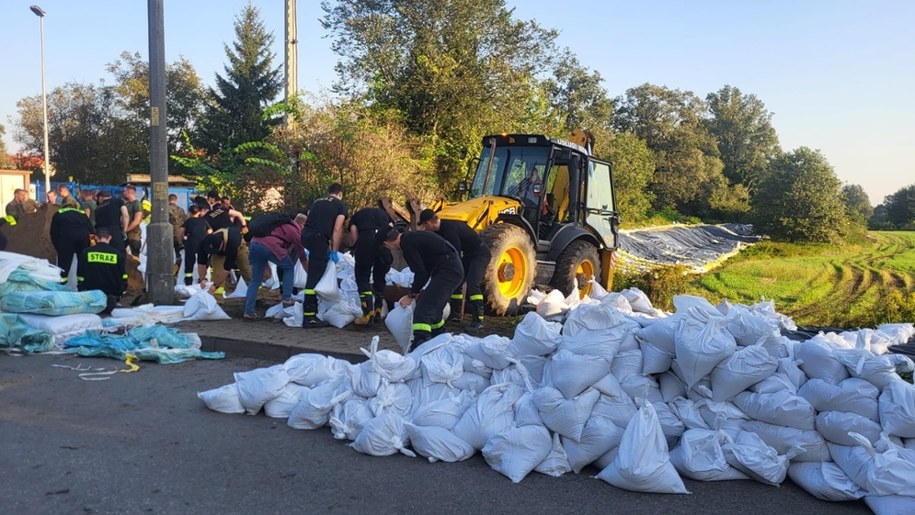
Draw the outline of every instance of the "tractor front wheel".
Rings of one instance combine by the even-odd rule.
[[[536,274],[536,255],[530,237],[522,228],[510,224],[500,223],[489,227],[480,234],[490,250],[492,257],[484,275],[483,286],[485,297],[492,312],[497,315],[515,315],[525,301],[531,290]]]

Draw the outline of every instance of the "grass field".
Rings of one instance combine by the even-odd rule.
[[[846,327],[872,327],[885,322],[915,322],[915,232],[871,232],[864,244],[839,246],[803,245],[763,242],[750,247],[715,270],[688,280],[682,292],[704,296],[714,303],[724,299],[743,304],[752,304],[763,298],[774,301],[777,311],[792,317],[799,325]]]

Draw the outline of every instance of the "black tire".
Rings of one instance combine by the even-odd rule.
[[[600,277],[600,260],[597,248],[590,242],[583,240],[575,240],[566,247],[557,260],[551,284],[554,288],[561,290],[567,296],[572,293],[577,278],[580,292],[584,295],[590,292],[590,285],[587,281],[592,278],[579,274],[580,268],[590,267],[594,277]]]
[[[489,310],[496,315],[515,315],[530,293],[536,274],[536,255],[530,237],[522,228],[510,224],[500,223],[489,227],[480,234],[489,248],[492,258],[485,271],[482,286]]]

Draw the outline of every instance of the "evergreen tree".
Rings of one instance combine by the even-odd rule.
[[[280,68],[273,66],[274,54],[269,50],[275,36],[268,32],[260,18],[260,11],[249,3],[237,18],[234,24],[236,39],[231,48],[225,44],[225,52],[229,63],[225,67],[225,76],[216,74],[216,88],[209,90],[209,101],[204,116],[204,121],[198,134],[201,147],[214,154],[221,150],[233,148],[245,142],[262,140],[270,134],[270,128],[277,120],[265,120],[263,114],[266,107],[274,101],[282,86]]]

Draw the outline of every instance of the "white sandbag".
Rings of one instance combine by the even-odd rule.
[[[552,440],[551,451],[547,456],[534,470],[539,473],[553,477],[559,477],[564,474],[572,471],[569,461],[564,448],[562,445],[559,433],[552,433]]]
[[[625,297],[634,312],[644,313],[653,316],[658,316],[659,312],[652,304],[647,295],[639,289],[635,287],[631,287],[618,292]]]
[[[338,301],[341,297],[341,293],[338,287],[336,272],[336,264],[329,259],[325,270],[321,278],[315,286],[314,290],[319,299],[332,302]]]
[[[884,431],[889,434],[905,438],[915,438],[915,387],[901,379],[891,382],[885,387],[879,398],[879,419]]]
[[[410,387],[413,397],[413,403],[414,411],[420,407],[432,402],[453,396],[457,396],[465,392],[458,388],[449,386],[443,383],[431,383],[427,386],[422,378],[416,378],[405,382]]]
[[[197,393],[198,398],[202,400],[209,409],[222,413],[233,414],[240,414],[245,412],[245,408],[241,403],[237,385],[233,383],[221,387]]]
[[[543,383],[543,375],[545,367],[549,359],[541,356],[529,356],[520,356],[517,358],[519,363],[527,370],[529,379],[534,387],[540,387]]]
[[[649,342],[640,342],[642,354],[642,368],[641,373],[646,374],[657,374],[662,373],[670,369],[674,355],[667,352]]]
[[[659,388],[663,401],[668,402],[674,401],[677,397],[686,397],[687,392],[684,384],[676,375],[669,371],[661,374],[657,377]]]
[[[491,384],[509,383],[520,384],[518,385],[525,384],[528,376],[526,371],[520,366],[513,364],[503,369],[493,371],[490,380]]]
[[[915,324],[911,323],[887,323],[878,325],[876,330],[890,338],[893,342],[894,345],[903,344],[907,343],[911,338],[915,337]]]
[[[864,349],[839,349],[834,352],[835,357],[845,365],[851,376],[861,378],[869,382],[882,391],[884,387],[899,378],[894,364],[889,355],[877,356]]]
[[[126,308],[114,308],[111,313],[111,317],[107,320],[105,325],[112,323],[118,326],[125,327],[149,326],[159,323],[167,324],[180,322],[184,317],[184,307],[179,305],[174,306],[168,305],[156,306],[150,303],[148,304]],[[192,286],[197,289],[193,293],[200,291],[199,286]],[[29,320],[26,316],[22,315],[24,319]],[[62,317],[52,317],[55,318],[64,318]]]
[[[602,394],[592,408],[592,416],[603,416],[608,418],[616,425],[622,428],[626,427],[631,419],[638,411],[636,405],[628,394],[621,387],[611,373],[593,386]]]
[[[593,414],[586,424],[583,430],[579,441],[577,442],[569,438],[563,438],[562,443],[570,465],[575,473],[579,473],[582,469],[610,450],[620,445],[624,431],[624,427],[619,427],[606,417]]]
[[[836,384],[850,376],[845,367],[834,355],[835,347],[831,345],[821,332],[815,337],[795,346],[795,357],[801,361],[800,367],[809,378],[819,378],[831,384]]]
[[[900,496],[896,495],[890,496],[880,496],[868,495],[864,497],[864,501],[868,508],[872,510],[875,515],[898,515],[915,513],[915,496]]]
[[[654,402],[663,402],[658,383],[650,377],[642,375],[632,375],[621,380],[620,384],[623,390],[634,400],[645,399]]]
[[[473,404],[471,404],[454,427],[454,433],[476,449],[481,449],[491,437],[511,427],[514,417],[513,405],[521,396],[523,392],[520,386],[510,384],[492,385],[482,392]]]
[[[859,500],[867,493],[856,485],[835,463],[828,461],[821,462],[808,462],[792,463],[788,470],[788,477],[802,489],[820,500],[838,502]]]
[[[610,363],[602,359],[596,359],[592,356],[577,354],[563,348],[552,355],[545,369],[544,373],[550,384],[561,392],[568,399],[575,397],[604,377],[608,375],[610,370]]]
[[[219,305],[214,296],[210,294],[205,290],[201,290],[190,298],[185,302],[183,312],[185,320],[198,320],[202,321],[223,320],[227,320],[231,318]]]
[[[676,444],[685,430],[685,424],[678,418],[676,414],[667,404],[662,401],[652,401],[655,411],[663,432],[667,440],[669,449]]]
[[[463,353],[472,359],[481,362],[487,367],[493,369],[502,369],[506,367],[511,363],[512,355],[509,347],[512,340],[498,335],[490,335],[483,338],[479,339],[463,348]]]
[[[248,287],[243,277],[239,277],[234,290],[228,294],[223,293],[223,297],[228,300],[229,299],[245,299]]]
[[[543,387],[533,392],[533,399],[545,424],[549,429],[575,441],[579,441],[583,430],[591,414],[593,408],[601,394],[596,389],[590,389],[574,399],[565,399],[561,392],[551,387]]]
[[[741,431],[735,437],[727,436],[727,440],[722,446],[726,460],[732,466],[756,481],[773,486],[777,486],[785,480],[789,463],[790,455],[778,455],[776,451],[755,434],[747,431]]]
[[[353,297],[340,295],[336,300],[324,300],[320,301],[317,316],[320,320],[325,321],[331,326],[338,328],[342,328],[353,322],[355,318],[361,316],[362,312],[358,298],[353,293]]]
[[[328,421],[330,426],[333,437],[340,440],[345,439],[352,441],[356,438],[368,421],[375,417],[368,405],[367,401],[361,398],[351,397],[351,398],[334,406],[330,417]]]
[[[741,427],[745,430],[756,434],[768,445],[776,450],[778,454],[787,454],[793,450],[796,455],[792,458],[792,462],[813,462],[830,461],[830,457],[827,442],[817,431],[803,430],[791,427],[777,425],[755,420],[743,422]]]
[[[670,461],[667,444],[654,408],[651,404],[646,403],[625,429],[616,459],[598,474],[597,478],[623,489],[632,491],[658,493],[689,493]]]
[[[740,348],[717,365],[711,372],[712,401],[719,402],[728,400],[775,372],[778,366],[776,358],[770,355],[768,351],[757,345],[753,345]]]
[[[475,454],[476,450],[449,430],[438,426],[420,426],[405,422],[404,429],[414,451],[418,454],[426,458],[431,462],[439,461],[450,462],[456,462],[466,460]]]
[[[472,397],[464,391],[460,394],[455,396],[451,396],[424,404],[416,406],[413,412],[412,419],[412,423],[421,426],[437,426],[451,431],[473,401]]]
[[[381,386],[378,389],[375,396],[369,399],[369,407],[377,417],[387,412],[393,412],[403,417],[409,414],[412,406],[413,396],[409,386],[402,382],[391,383],[383,379]]]
[[[369,358],[373,368],[382,378],[390,382],[403,382],[419,375],[419,363],[410,356],[405,356],[393,351],[385,349],[378,351],[379,336],[374,336],[371,341],[370,349],[360,348],[360,351]]]
[[[381,377],[379,373],[375,371],[370,361],[366,361],[356,365],[352,366],[349,371],[349,378],[355,395],[365,398],[370,398],[375,396],[381,384]]]
[[[420,359],[420,364],[422,371],[422,376],[426,382],[437,382],[451,385],[453,381],[460,377],[463,373],[464,356],[462,352],[454,346],[449,345],[441,347],[431,352],[424,354]]]
[[[637,339],[643,351],[649,346],[656,350],[659,355],[666,355],[672,357],[675,355],[675,334],[683,314],[675,314],[669,317],[656,319],[649,322],[645,327],[638,329],[635,333]]]
[[[280,395],[289,381],[289,377],[283,365],[275,365],[267,368],[260,368],[244,372],[235,372],[234,377],[238,389],[240,401],[247,413],[253,415],[258,413],[266,402]]]
[[[303,266],[297,258],[294,268],[294,287],[298,289],[304,289],[306,284],[307,278],[307,270]]]
[[[878,397],[880,393],[878,389],[867,381],[857,378],[849,378],[842,381],[836,386],[821,379],[814,378],[807,381],[798,391],[798,395],[806,399],[818,411],[844,411],[858,414],[876,422],[880,420],[878,412]]]
[[[738,345],[745,346],[755,345],[760,343],[770,336],[779,336],[779,330],[775,321],[769,318],[757,315],[744,306],[732,306],[727,315],[727,329],[735,339]]]
[[[635,330],[639,328],[638,324],[630,321],[622,314],[615,310],[599,305],[582,305],[576,309],[571,311],[563,325],[562,338],[559,349],[563,349],[579,354],[603,358],[608,364],[612,364],[614,358],[626,339],[633,339]]]
[[[806,430],[814,430],[815,411],[808,401],[787,391],[767,393],[743,392],[734,396],[733,403],[750,418],[763,421],[772,424],[786,426]]]
[[[686,398],[678,398],[668,404],[671,410],[684,425],[685,430],[694,429],[700,429],[711,430],[713,426],[706,423],[694,401]]]
[[[411,457],[416,457],[413,452],[405,448],[407,440],[402,417],[394,413],[389,412],[365,422],[362,430],[350,446],[358,452],[374,456],[388,456],[400,452]]]
[[[867,476],[874,463],[873,455],[859,445],[849,446],[841,445],[829,442],[828,444],[830,455],[832,459],[854,483],[863,489],[867,489]]]
[[[718,481],[750,479],[747,475],[729,465],[725,457],[721,444],[726,440],[726,436],[718,431],[699,429],[691,429],[684,432],[677,447],[670,451],[670,460],[678,473],[691,479],[702,481]]]
[[[514,424],[517,428],[527,425],[545,425],[536,404],[533,399],[533,393],[527,390],[514,404],[514,411],[515,415]]]
[[[777,372],[786,376],[792,385],[794,385],[793,391],[796,392],[808,379],[807,375],[800,367],[798,361],[788,357],[779,358],[779,365]]]
[[[55,316],[23,313],[18,316],[31,327],[49,333],[52,337],[55,345],[61,345],[72,336],[80,335],[88,331],[99,331],[103,329],[102,319],[96,314],[85,313]]]
[[[409,349],[412,338],[412,321],[416,303],[414,302],[405,308],[401,306],[399,302],[396,302],[394,307],[384,319],[385,325],[401,348],[405,355]]]
[[[552,448],[552,442],[549,431],[543,426],[525,426],[521,427],[512,427],[490,438],[482,449],[483,456],[488,464],[495,470],[506,476],[514,483],[518,483],[532,471],[549,455]]]
[[[850,435],[873,459],[873,465],[866,470],[864,489],[871,495],[890,495],[915,496],[915,451],[900,447],[892,443],[885,437],[880,437],[875,445],[871,445],[869,438],[853,431]]]
[[[293,429],[302,429],[311,430],[321,428],[329,422],[330,414],[334,407],[338,404],[345,401],[352,396],[352,390],[345,385],[342,378],[337,378],[320,384],[308,390],[303,396],[301,400],[292,410],[286,424]]]
[[[696,409],[709,428],[715,428],[733,435],[735,435],[742,430],[742,426],[750,417],[739,408],[732,401],[718,402],[714,402],[709,399],[702,399],[693,403]]]
[[[404,288],[411,288],[415,275],[409,267],[406,267],[401,270],[390,269],[387,273],[385,279],[386,284],[395,285]]]
[[[536,304],[535,313],[544,318],[551,318],[559,316],[569,310],[569,307],[562,292],[557,289],[553,289]]]
[[[465,371],[462,375],[452,382],[452,386],[461,390],[478,394],[482,392],[491,385],[490,380],[476,373]]]
[[[633,349],[625,349],[621,348],[611,364],[611,372],[617,379],[621,380],[633,375],[642,374],[643,366],[643,355],[641,350],[637,348]]]
[[[682,377],[688,389],[693,387],[703,377],[710,373],[722,361],[733,353],[736,349],[736,340],[725,330],[726,320],[723,316],[713,316],[695,308],[691,308],[688,316],[684,316],[679,325],[675,334],[675,348],[676,358],[682,373]]]
[[[286,360],[283,366],[291,381],[301,385],[310,387],[315,386],[327,380],[337,377],[337,373],[333,367],[334,358],[319,354],[311,353],[300,353],[292,356]]]
[[[856,445],[856,440],[849,436],[849,432],[854,432],[865,436],[872,443],[879,439],[881,431],[881,426],[873,421],[854,413],[838,411],[823,411],[816,416],[816,430],[828,441],[841,445],[851,446]]]
[[[311,388],[290,382],[284,388],[280,395],[266,402],[263,407],[266,416],[273,418],[280,418],[287,419],[294,408],[308,392]]]
[[[510,354],[515,357],[536,355],[541,356],[554,352],[561,340],[562,324],[548,321],[534,312],[528,312],[515,329],[509,349]]]

